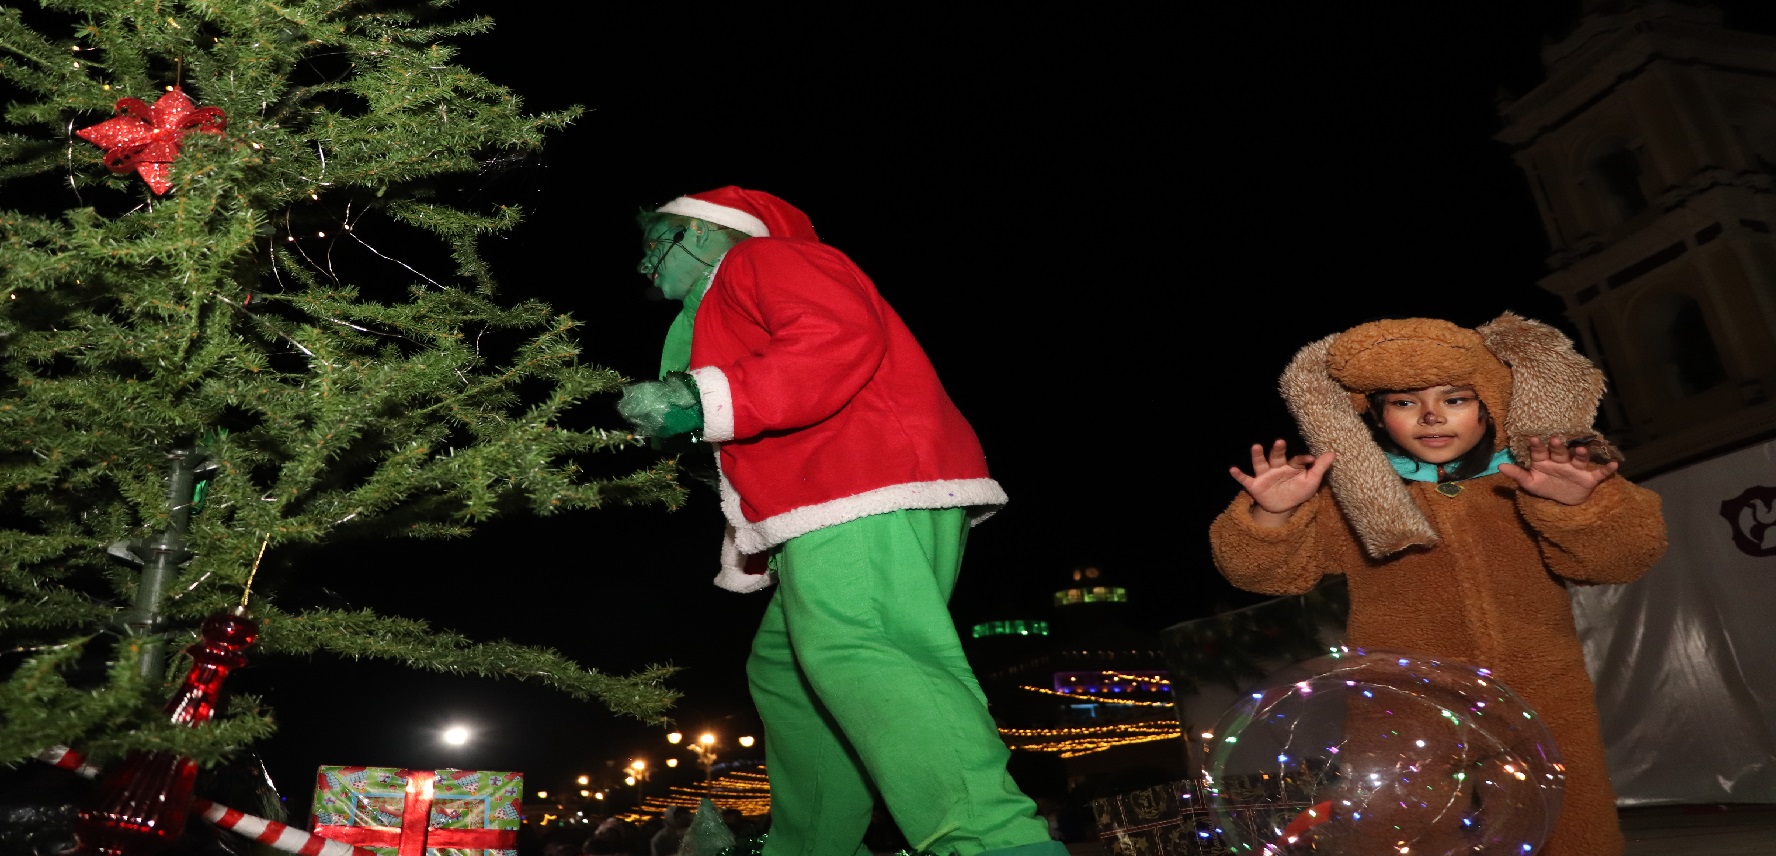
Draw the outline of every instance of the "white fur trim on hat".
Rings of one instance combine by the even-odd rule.
[[[689,197],[678,197],[657,208],[657,212],[691,217],[740,231],[752,237],[769,237],[771,233],[763,221],[752,215],[740,210]]]

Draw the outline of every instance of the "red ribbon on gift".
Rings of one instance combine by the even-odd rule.
[[[321,825],[315,828],[313,832],[326,838],[357,846],[372,847],[399,847],[398,856],[423,856],[426,848],[495,849],[517,849],[517,832],[513,830],[473,829],[434,829],[429,827],[436,773],[432,771],[406,771],[407,782],[401,828]]]

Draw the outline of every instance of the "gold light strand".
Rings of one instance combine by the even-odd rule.
[[[1120,673],[1110,674],[1111,679],[1135,683],[1146,683],[1153,684],[1157,688],[1163,688],[1170,689],[1171,681],[1166,677]]]
[[[1175,703],[1170,701],[1149,701],[1108,697],[1077,693],[1064,693],[1050,689],[1025,685],[1019,688],[1035,693],[1083,701],[1106,704],[1145,707],[1161,707],[1170,708],[1175,707]]]
[[[1153,721],[1100,726],[1083,726],[1047,729],[1033,728],[1024,729],[1014,728],[1000,728],[1000,734],[1018,737],[1041,737],[1076,736],[1098,734],[1113,734],[1135,732],[1158,733],[1177,733],[1181,730],[1176,722],[1164,721]]]
[[[1021,729],[1003,728],[999,730],[1009,748],[1054,753],[1065,759],[1093,753],[1119,746],[1181,738],[1181,729],[1177,723],[1168,721],[1156,721],[1105,726],[1088,726],[1053,729]]]
[[[671,807],[696,808],[706,796],[718,807],[739,809],[743,815],[758,816],[769,813],[771,804],[768,778],[762,773],[746,771],[727,772],[707,786],[700,785],[689,787],[669,786],[668,794],[648,797],[642,807],[643,811],[656,815]]]
[[[240,605],[243,609],[247,606],[250,597],[252,584],[269,543],[270,536],[268,534],[263,541],[253,564],[250,570],[248,579],[245,584]]]
[[[1096,753],[1120,746],[1176,739],[1179,735],[1175,734],[1156,734],[1063,741],[1050,741],[1038,743],[1023,744],[1009,743],[1009,748],[1052,753],[1062,758],[1071,758]]]

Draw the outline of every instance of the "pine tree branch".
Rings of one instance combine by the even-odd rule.
[[[202,729],[172,730],[158,710],[166,687],[129,674],[139,640],[107,631],[136,593],[136,573],[105,550],[159,532],[169,516],[162,464],[168,452],[202,443],[219,466],[186,536],[194,556],[172,579],[162,616],[177,635],[238,599],[262,544],[275,553],[375,532],[384,537],[461,537],[496,515],[593,509],[610,504],[680,505],[685,494],[669,461],[633,466],[621,453],[642,446],[634,435],[573,421],[580,405],[620,388],[621,376],[583,360],[576,321],[534,300],[504,306],[478,242],[513,229],[523,217],[517,206],[464,202],[454,187],[532,155],[580,109],[528,114],[517,94],[458,64],[455,40],[487,32],[487,18],[449,19],[443,3],[229,0],[44,0],[36,12],[0,8],[0,75],[23,94],[4,113],[0,175],[9,209],[0,213],[0,402],[0,644],[15,652],[0,662],[0,762],[25,757],[48,743],[82,743],[89,753],[160,747],[211,760],[266,734],[271,720],[255,710]],[[270,597],[259,599],[265,652],[384,659],[446,673],[531,680],[651,722],[673,701],[665,666],[618,678],[580,667],[550,649],[471,640],[409,620],[341,612],[282,612]],[[102,151],[72,133],[112,118],[123,96],[153,102],[172,85],[228,116],[223,134],[186,133],[165,195],[151,194],[133,172],[109,173]],[[92,672],[95,647],[119,666]]]
[[[352,659],[378,659],[402,663],[410,667],[449,674],[516,679],[544,684],[583,700],[599,699],[614,711],[651,723],[664,722],[663,715],[678,696],[663,684],[677,669],[658,664],[626,677],[616,677],[580,667],[550,649],[500,642],[476,643],[458,634],[435,630],[423,621],[379,616],[367,611],[316,610],[297,614],[267,614],[260,620],[267,633],[267,653],[293,655],[328,653]]]

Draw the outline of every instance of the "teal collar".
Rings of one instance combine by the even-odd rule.
[[[1383,450],[1395,470],[1402,478],[1413,481],[1438,482],[1438,467],[1410,457]],[[1467,476],[1462,479],[1475,478],[1493,474],[1499,471],[1499,466],[1504,463],[1512,463],[1513,459],[1508,448],[1497,452],[1492,456],[1484,470],[1472,476]]]

